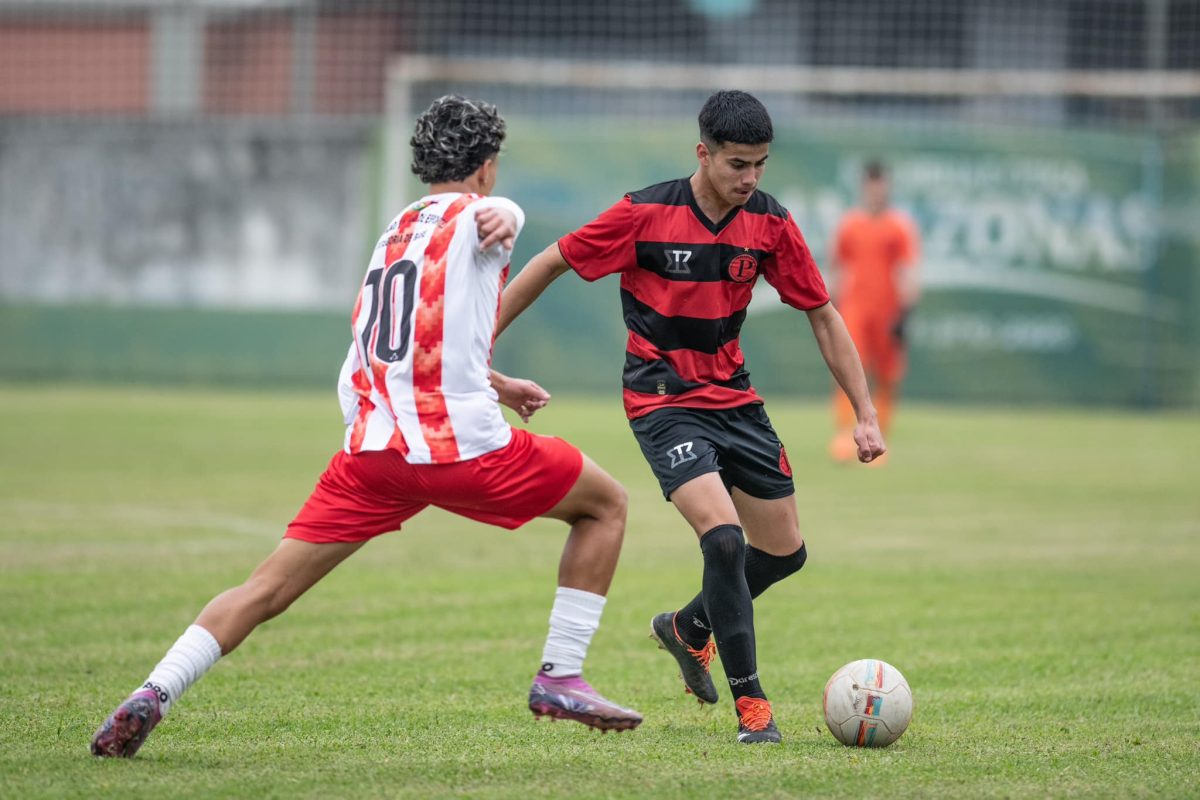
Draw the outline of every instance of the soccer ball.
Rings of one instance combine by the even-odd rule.
[[[902,735],[911,721],[913,703],[911,689],[902,674],[888,663],[875,659],[862,659],[847,664],[833,674],[826,685],[823,697],[823,707],[826,724],[835,737],[845,745],[861,747],[883,747],[889,745]]]

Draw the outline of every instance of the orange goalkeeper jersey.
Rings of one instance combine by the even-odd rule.
[[[835,235],[835,258],[840,267],[838,278],[838,308],[851,306],[885,312],[896,310],[899,304],[898,292],[899,270],[916,262],[919,246],[918,235],[912,221],[903,213],[889,209],[878,215],[871,215],[860,209],[853,209],[844,216]]]

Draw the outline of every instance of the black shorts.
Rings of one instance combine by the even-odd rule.
[[[756,403],[729,409],[699,409],[676,407],[663,408],[630,421],[631,428],[667,499],[683,484],[706,473],[718,471],[727,489],[738,488],[750,496],[762,499],[777,499],[795,494],[792,472],[783,446],[772,426],[762,405]]]

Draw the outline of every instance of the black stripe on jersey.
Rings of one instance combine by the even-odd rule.
[[[715,223],[703,213],[696,202],[689,178],[682,178],[653,185],[628,194],[632,204],[654,204],[678,206],[690,206],[698,220],[708,228],[712,233],[717,234],[732,221],[739,211],[744,210],[751,214],[770,215],[787,220],[788,212],[772,195],[757,189],[743,206],[734,206],[723,219]]]
[[[768,257],[770,251],[738,247],[726,243],[710,244],[637,241],[635,245],[637,265],[668,280],[700,282],[735,281],[729,271],[729,266],[737,256],[751,255],[759,265]]]
[[[647,360],[627,352],[623,375],[623,384],[625,388],[643,394],[676,395],[708,386],[716,386],[742,391],[749,391],[751,387],[748,371],[740,367],[729,379],[709,382],[694,382],[683,379],[666,361],[661,359]]]
[[[746,316],[746,309],[741,310],[725,318],[705,319],[682,316],[664,316],[640,301],[627,289],[621,288],[621,297],[625,322],[628,329],[650,342],[660,351],[687,349],[714,355],[724,345],[737,339]]]
[[[786,220],[789,212],[772,195],[760,190],[756,190],[751,196],[744,208],[748,213],[771,215]]]
[[[628,193],[632,204],[653,204],[683,206],[690,205],[692,200],[689,178],[671,180],[650,186],[634,192]]]

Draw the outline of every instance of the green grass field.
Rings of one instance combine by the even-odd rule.
[[[737,746],[728,692],[717,707],[701,708],[684,695],[669,659],[645,637],[650,615],[684,602],[699,586],[700,556],[693,536],[655,488],[613,396],[593,401],[557,399],[532,427],[573,439],[631,489],[631,517],[623,559],[586,670],[598,689],[643,711],[647,721],[637,732],[603,736],[572,723],[536,723],[523,705],[545,632],[563,526],[539,521],[510,534],[430,511],[363,550],[219,665],[180,702],[133,761],[97,761],[86,750],[94,727],[146,674],[210,596],[240,580],[272,547],[341,438],[333,394],[216,393],[8,386],[0,392],[0,792],[5,797],[667,797],[1193,797],[1200,793],[1200,485],[1200,416],[904,408],[887,468],[835,467],[824,460],[825,408],[771,400],[770,411],[791,455],[810,558],[806,569],[756,602],[760,668],[786,740],[779,748]],[[844,662],[863,657],[885,658],[905,672],[917,701],[913,724],[897,745],[878,751],[847,750],[824,731],[819,700],[825,679]]]

